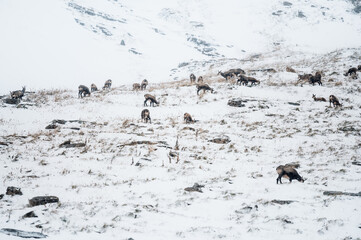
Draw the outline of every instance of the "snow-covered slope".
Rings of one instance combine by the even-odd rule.
[[[0,45],[0,92],[5,93],[24,85],[31,89],[63,87],[75,88],[80,84],[89,85],[93,82],[100,86],[106,79],[112,78],[116,85],[138,81],[146,77],[153,82],[161,82],[188,76],[188,71],[176,75],[172,72],[180,63],[223,58],[243,58],[252,54],[270,52],[280,49],[313,53],[323,53],[341,48],[359,47],[361,40],[360,15],[353,11],[354,5],[349,1],[333,1],[319,0],[310,2],[303,0],[289,2],[285,1],[269,1],[265,0],[241,1],[231,0],[226,2],[199,0],[167,1],[157,0],[150,3],[146,1],[122,1],[100,0],[85,1],[77,0],[56,0],[52,1],[42,0],[30,1],[20,0],[0,1],[0,28],[1,32]],[[203,74],[204,70],[200,68],[196,74]]]

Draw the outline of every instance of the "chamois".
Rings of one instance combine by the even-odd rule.
[[[341,104],[340,103],[336,96],[332,95],[329,96],[330,107],[331,107],[331,103],[332,103],[334,107],[341,106],[343,105]]]
[[[199,83],[203,83],[203,77],[201,76],[199,76],[197,82]]]
[[[140,90],[141,89],[141,85],[138,83],[134,83],[133,86],[133,90]]]
[[[150,123],[151,123],[150,112],[148,109],[144,109],[143,111],[142,109],[141,115],[141,119],[147,123],[149,119]]]
[[[323,97],[317,98],[315,94],[313,94],[312,97],[314,100],[315,101],[319,101],[326,102],[328,101],[324,98]]]
[[[260,81],[252,77],[248,77],[242,74],[239,74],[238,77],[237,84],[239,81],[239,83],[244,85],[248,85],[248,82],[251,82],[251,86],[254,85],[258,84],[259,86],[260,82]]]
[[[276,170],[278,174],[278,176],[276,180],[277,184],[278,184],[279,181],[282,184],[281,178],[283,177],[288,178],[290,182],[295,179],[299,181],[299,182],[303,182],[305,181],[292,166],[288,166],[281,165],[277,167]]]
[[[353,74],[357,74],[355,73],[359,70],[361,70],[361,69],[357,69],[356,67],[354,67],[350,68],[344,75],[345,76],[351,75],[350,76]]]
[[[18,99],[22,100],[22,96],[23,97],[25,93],[26,87],[24,87],[26,86],[22,87],[22,90],[18,90],[11,92],[10,93],[11,98],[14,99]]]
[[[194,83],[196,81],[196,77],[193,73],[191,74],[190,75],[190,79],[191,83]]]
[[[91,85],[91,92],[98,91],[97,87],[94,83],[92,84]]]
[[[245,71],[239,68],[237,69],[231,69],[223,73],[222,71],[219,71],[217,75],[219,75],[219,74],[227,80],[231,77],[233,76],[233,74],[237,76],[239,74],[245,74]]]
[[[298,79],[297,83],[303,82],[310,81],[310,79],[312,76],[312,74],[304,74],[302,75],[298,75]]]
[[[184,116],[184,120],[187,124],[189,123],[193,123],[196,121],[194,121],[189,113],[185,113]]]
[[[112,80],[110,79],[108,79],[105,83],[103,87],[103,90],[108,89],[110,89],[112,84]]]
[[[148,84],[148,81],[145,79],[144,79],[141,84],[141,90],[145,90]]]
[[[321,78],[321,74],[320,72],[316,72],[314,77],[312,74],[310,78],[309,77],[310,84],[314,85],[316,81],[319,85],[322,85]]]
[[[79,92],[78,93],[78,98],[80,97],[82,98],[86,96],[86,95],[90,96],[90,93],[89,88],[83,85],[80,85],[78,88]]]
[[[199,91],[203,90],[203,92],[207,91],[208,90],[212,92],[210,93],[213,93],[214,89],[209,87],[209,85],[207,84],[197,84],[196,89],[197,87],[197,95],[199,95]]]
[[[144,106],[147,106],[147,101],[150,101],[150,106],[152,106],[152,104],[154,108],[154,103],[155,104],[159,105],[159,103],[154,96],[153,96],[149,94],[145,94],[144,97],[145,97]]]

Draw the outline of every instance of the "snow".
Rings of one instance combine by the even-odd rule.
[[[343,76],[344,71],[361,64],[360,16],[352,12],[353,5],[348,1],[293,1],[291,6],[284,5],[284,1],[210,1],[152,1],[152,5],[143,1],[15,0],[0,2],[0,90],[3,95],[26,84],[28,92],[21,103],[32,104],[22,108],[0,103],[0,142],[8,142],[8,146],[0,145],[0,194],[5,193],[8,186],[21,187],[23,196],[5,196],[0,201],[0,228],[11,228],[32,232],[41,232],[51,239],[316,239],[358,239],[361,234],[360,224],[361,198],[354,196],[325,196],[324,191],[360,192],[360,166],[352,163],[360,160],[360,71],[358,80]],[[231,79],[227,83],[217,72],[239,67],[243,68],[247,74],[261,81],[260,85],[249,87],[236,85]],[[291,162],[299,163],[298,173],[307,180],[303,183],[283,179],[283,185],[276,184],[276,167]],[[92,93],[90,97],[78,99],[77,85],[94,83],[100,88],[109,77],[113,80],[112,89]],[[146,92],[153,95],[160,101],[159,107],[149,107],[152,123],[143,123],[140,118]],[[215,92],[196,95],[196,87],[187,80],[191,72],[202,76]],[[311,73],[322,71],[322,85],[297,84],[298,74]],[[28,199],[45,195],[59,196],[59,203],[28,207]],[[331,94],[338,97],[343,106],[339,108],[329,107],[329,102],[314,102],[311,94],[328,99]],[[58,125],[58,129],[44,129],[55,119],[83,120]],[[146,91],[132,91],[132,84],[145,79],[150,83]],[[242,108],[231,107],[226,104],[232,97],[247,100]],[[58,146],[68,140],[87,145],[80,148],[62,148]],[[205,185],[202,193],[184,191],[195,183]],[[219,144],[208,141],[225,134],[231,143]],[[199,121],[186,125],[182,117],[186,111]],[[34,211],[38,218],[22,218],[28,211]],[[291,204],[279,205],[272,200],[290,200]],[[0,239],[20,239],[0,233]],[[286,67],[293,67],[297,73],[286,72]],[[170,152],[178,154],[180,158],[170,156]],[[259,71],[272,68],[275,72]],[[141,144],[143,140],[155,144]]]

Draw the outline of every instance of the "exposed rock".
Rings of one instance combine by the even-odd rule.
[[[152,145],[159,144],[168,145],[167,142],[163,141],[158,141],[154,142],[148,141],[133,141],[129,143],[125,143],[118,146],[118,147],[131,146],[143,144],[148,145]]]
[[[33,212],[35,211],[31,211],[29,212],[25,214],[24,214],[22,218],[34,218],[39,217]]]
[[[273,200],[270,202],[277,204],[283,205],[288,204],[290,204],[296,201],[288,200]]]
[[[0,194],[0,201],[4,196],[4,194]]]
[[[227,104],[228,105],[234,107],[245,107],[245,104],[242,104],[243,100],[242,102],[242,99],[238,98],[232,98],[234,99],[230,99]]]
[[[55,124],[49,124],[49,125],[44,128],[46,129],[56,129],[58,126]]]
[[[0,145],[7,146],[12,143],[8,142],[0,142]]]
[[[39,196],[35,197],[29,200],[30,207],[31,206],[33,206],[44,205],[48,203],[54,203],[59,202],[59,198],[55,196]]]
[[[298,11],[298,13],[297,17],[302,18],[306,18],[306,17],[302,11]]]
[[[219,144],[226,144],[230,142],[231,142],[231,141],[228,136],[224,136],[226,135],[219,137],[209,140],[207,141]]]
[[[19,195],[23,195],[20,188],[14,187],[8,187],[6,193],[6,195],[12,195],[10,196]]]
[[[361,197],[361,192],[355,193],[346,192],[336,191],[325,191],[324,190],[323,195],[330,196],[346,195],[347,196],[356,196]]]
[[[197,183],[193,183],[195,184],[191,187],[188,187],[183,190],[191,192],[197,191],[195,192],[202,192],[200,193],[204,192],[200,189],[204,187],[204,185],[200,185]]]
[[[288,102],[288,104],[296,106],[300,106],[302,104],[293,102]]]
[[[87,145],[84,143],[71,143],[71,140],[67,140],[69,141],[66,141],[63,143],[59,145],[59,147],[70,148],[79,147],[83,147]]]
[[[0,231],[0,233],[3,233],[7,235],[20,237],[23,238],[37,238],[35,239],[45,238],[48,236],[38,232],[31,232],[14,229],[6,228],[2,228]]]
[[[292,67],[288,67],[287,65],[286,70],[288,72],[296,73],[296,72]]]
[[[284,6],[292,6],[293,4],[289,2],[285,1],[283,3]]]
[[[16,105],[20,103],[20,99],[17,99],[7,98],[2,101],[7,104],[11,104]]]
[[[68,121],[64,120],[56,119],[52,121],[52,124],[64,124]]]

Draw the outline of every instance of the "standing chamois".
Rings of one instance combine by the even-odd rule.
[[[184,120],[187,124],[190,123],[194,123],[195,121],[195,119],[194,121],[189,113],[185,113],[184,116]]]
[[[112,84],[112,80],[110,79],[108,79],[105,83],[103,87],[103,90],[108,89],[110,89]]]
[[[312,97],[314,100],[315,101],[319,101],[326,102],[328,101],[324,98],[323,97],[317,98],[315,94],[313,94]]]
[[[321,78],[322,77],[320,72],[318,70],[315,74],[315,76],[311,75],[311,77],[309,79],[310,84],[314,85],[316,82],[320,85],[322,85]]]
[[[154,108],[154,103],[155,104],[159,105],[159,103],[154,96],[153,96],[149,94],[145,94],[144,97],[145,97],[144,106],[147,106],[147,101],[150,101],[150,106],[152,106],[152,104]]]
[[[86,96],[86,95],[90,96],[90,93],[89,88],[83,85],[80,85],[78,88],[79,92],[78,93],[78,98],[82,98]]]
[[[245,74],[245,71],[239,68],[237,69],[231,69],[225,72],[219,71],[217,75],[221,75],[223,77],[227,80],[233,76],[235,75],[236,76],[240,74]]]
[[[11,98],[14,99],[18,99],[22,100],[22,96],[23,97],[25,93],[26,87],[24,87],[26,86],[22,87],[22,90],[18,90],[11,92],[10,93]]]
[[[356,67],[354,67],[350,68],[344,75],[345,76],[349,76],[347,75],[353,76],[353,78],[357,79],[357,71],[361,71],[361,65],[358,65],[357,69]]]
[[[144,109],[143,111],[142,109],[141,115],[141,119],[147,123],[149,119],[150,123],[151,123],[150,112],[148,109]]]
[[[91,92],[98,91],[97,87],[93,82],[91,85]]]
[[[329,96],[330,107],[331,107],[331,103],[332,103],[334,107],[341,106],[343,105],[341,104],[340,103],[336,96],[332,95]]]
[[[190,75],[190,79],[191,83],[194,83],[196,81],[196,77],[192,72]]]
[[[282,184],[281,178],[284,177],[289,179],[290,183],[295,179],[299,181],[299,182],[303,182],[305,181],[292,166],[288,166],[281,165],[277,167],[276,170],[278,174],[278,178],[276,179],[277,185],[279,181]]]
[[[242,74],[240,74],[236,77],[238,77],[237,81],[237,85],[239,82],[240,86],[241,84],[244,85],[248,85],[248,82],[251,82],[251,86],[254,85],[258,84],[259,86],[260,82],[260,81],[252,77],[248,77]]]
[[[212,94],[214,90],[214,89],[209,87],[209,85],[207,84],[198,84],[196,85],[197,91],[197,95],[199,95],[199,91],[203,90],[204,94],[207,90],[211,91]]]
[[[141,89],[141,85],[138,83],[134,83],[133,86],[133,90],[140,90]]]
[[[141,90],[145,90],[148,84],[148,81],[145,79],[144,79],[141,84]]]

